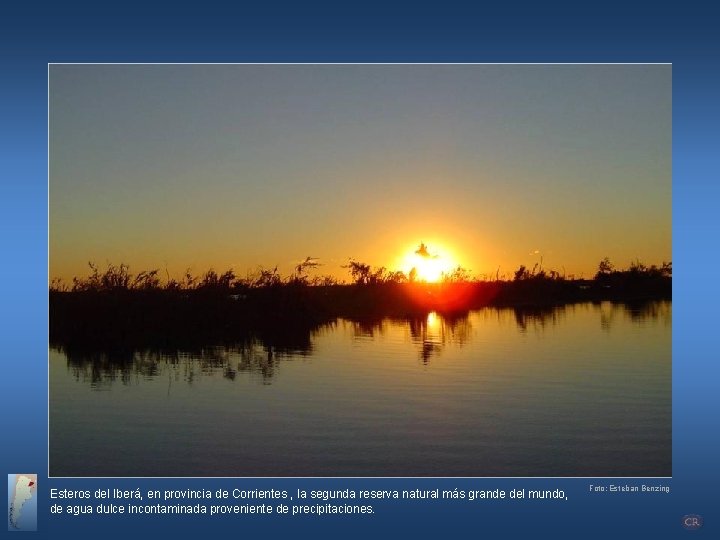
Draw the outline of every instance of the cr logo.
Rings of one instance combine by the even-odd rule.
[[[694,514],[691,514],[683,516],[682,521],[683,527],[688,530],[695,530],[701,528],[703,524],[703,520],[702,516]]]

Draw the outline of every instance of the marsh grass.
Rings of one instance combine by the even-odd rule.
[[[298,264],[291,276],[281,276],[277,269],[261,269],[239,278],[232,269],[222,272],[211,269],[198,276],[187,271],[181,279],[161,279],[158,268],[132,273],[128,265],[108,264],[104,272],[91,262],[88,277],[75,277],[70,285],[53,280],[49,293],[50,321],[49,336],[51,344],[75,348],[111,347],[132,350],[140,346],[163,348],[195,348],[210,344],[219,345],[260,338],[281,348],[286,344],[309,344],[309,332],[340,317],[355,320],[376,320],[385,317],[421,317],[432,310],[449,316],[488,306],[528,309],[553,307],[571,303],[592,301],[639,302],[672,298],[672,264],[646,266],[637,260],[624,270],[617,270],[607,258],[599,263],[597,275],[591,280],[570,279],[555,271],[536,266],[530,270],[522,266],[515,272],[513,280],[479,280],[460,266],[438,283],[419,282],[404,274],[351,260],[347,267],[353,283],[341,283],[331,276],[309,276],[309,271],[321,266],[316,259],[310,257]]]

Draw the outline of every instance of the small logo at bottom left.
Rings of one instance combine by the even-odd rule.
[[[25,473],[18,473],[14,474],[8,474],[8,531],[37,531],[37,474]]]

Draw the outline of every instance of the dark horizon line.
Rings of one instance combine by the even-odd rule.
[[[308,257],[294,267],[294,272],[284,276],[278,271],[278,265],[268,269],[259,264],[255,272],[248,271],[245,277],[239,277],[232,267],[220,274],[211,267],[203,273],[193,275],[188,267],[181,280],[171,278],[166,267],[164,281],[160,276],[160,269],[142,270],[136,274],[130,273],[130,266],[124,263],[117,265],[107,262],[105,271],[101,273],[99,266],[91,261],[87,263],[92,272],[86,277],[73,276],[71,288],[63,278],[53,278],[49,286],[50,292],[74,292],[84,290],[124,289],[131,290],[165,289],[170,290],[191,290],[206,287],[236,289],[286,285],[329,286],[387,284],[420,284],[433,285],[447,283],[487,283],[529,280],[547,280],[570,282],[586,282],[625,275],[672,278],[672,261],[665,261],[659,266],[654,264],[647,266],[638,259],[631,261],[626,269],[617,269],[607,256],[598,264],[597,271],[591,279],[543,267],[542,260],[530,269],[522,264],[509,277],[507,272],[500,274],[499,266],[494,277],[486,273],[478,276],[460,264],[448,272],[443,271],[437,281],[430,281],[416,277],[417,270],[414,266],[407,274],[401,270],[389,270],[384,266],[373,266],[350,258],[348,264],[340,266],[346,269],[353,281],[349,283],[330,274],[310,276],[310,271],[322,266],[315,257]]]

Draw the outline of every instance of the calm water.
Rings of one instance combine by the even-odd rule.
[[[448,320],[432,312],[426,318],[359,323],[341,320],[281,344],[261,341],[230,347],[211,347],[198,351],[148,351],[86,355],[50,349],[50,475],[58,476],[671,476],[671,302],[660,302],[634,308],[609,303],[573,305],[544,313],[486,309]]]

